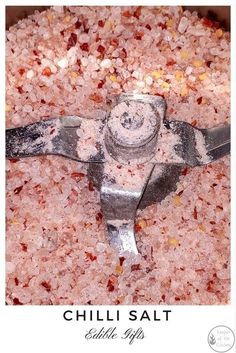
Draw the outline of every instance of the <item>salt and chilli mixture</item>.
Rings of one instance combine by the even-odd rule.
[[[229,156],[203,167],[184,168],[177,190],[159,204],[155,204],[138,213],[135,227],[139,256],[127,254],[119,256],[107,242],[99,200],[99,195],[86,175],[87,165],[60,157],[45,156],[7,161],[7,226],[6,259],[7,284],[6,295],[8,304],[20,305],[25,304],[224,304],[229,302],[230,280],[229,253],[230,249],[229,214]],[[70,115],[84,115],[93,118],[104,117],[104,111],[110,108],[111,98],[124,92],[133,92],[164,96],[168,104],[167,117],[188,122],[197,127],[206,128],[229,122],[230,101],[229,64],[230,57],[229,34],[215,22],[176,7],[62,7],[58,6],[25,18],[7,31],[6,55],[6,72],[7,78],[6,105],[7,127],[17,127],[55,116]]]

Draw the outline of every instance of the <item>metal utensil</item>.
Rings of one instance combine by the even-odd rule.
[[[134,230],[134,223],[137,208],[143,208],[155,202],[159,202],[175,189],[183,166],[187,165],[193,167],[210,163],[230,153],[230,125],[208,129],[198,129],[183,121],[169,121],[165,118],[166,104],[163,98],[149,95],[123,94],[117,100],[105,119],[99,120],[88,119],[84,117],[68,116],[45,120],[23,127],[6,130],[6,155],[8,159],[50,154],[59,155],[82,162],[89,162],[88,176],[100,191],[101,205],[107,228],[109,241],[121,253],[125,251],[138,252],[136,245]]]

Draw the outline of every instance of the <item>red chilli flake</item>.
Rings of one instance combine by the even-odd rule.
[[[181,171],[181,175],[182,175],[186,176],[187,175],[189,171],[188,167],[186,167]]]
[[[169,60],[168,58],[166,65],[169,66],[173,66],[176,62],[174,59],[170,58]]]
[[[84,43],[80,45],[81,50],[84,51],[88,52],[89,51],[89,47],[88,43]]]
[[[22,250],[22,251],[27,252],[28,247],[27,246],[25,243],[20,243]]]
[[[76,45],[77,41],[77,34],[73,33],[72,32],[68,40],[67,45],[67,50],[68,50]]]
[[[50,77],[52,73],[50,67],[45,67],[42,72],[42,75],[49,77]]]
[[[125,260],[125,257],[121,256],[123,257],[119,257],[120,266],[122,266]]]
[[[197,125],[197,120],[193,120],[191,123],[191,124],[193,127]]]
[[[20,68],[18,71],[21,76],[25,73],[25,69],[24,68]]]
[[[98,23],[99,28],[100,27],[104,27],[105,23],[103,20],[99,20]]]
[[[120,58],[123,59],[127,58],[127,52],[125,48],[122,48],[120,55]]]
[[[72,172],[70,176],[73,178],[80,178],[80,179],[86,176],[84,175],[86,174],[79,172]]]
[[[75,28],[78,29],[82,26],[82,22],[78,19],[75,23]]]
[[[19,299],[15,297],[14,299],[13,297],[13,305],[23,305],[23,303],[21,303]]]
[[[129,11],[124,11],[122,14],[122,16],[129,18],[133,16],[132,15]]]
[[[197,103],[199,104],[203,103],[202,102],[203,97],[199,97],[198,99],[197,97]]]
[[[22,87],[23,86],[18,86],[17,89],[20,94],[24,93],[24,91]]]
[[[54,128],[50,131],[50,135],[51,135],[55,132],[55,128]]]
[[[85,252],[86,257],[92,261],[95,261],[97,258],[97,256],[92,254],[93,253],[87,252]]]
[[[207,286],[206,290],[209,292],[213,293],[214,291],[214,286],[213,288],[214,283],[215,282],[211,280],[207,282]]]
[[[89,99],[97,103],[99,103],[103,102],[103,97],[100,95],[96,93],[91,94],[89,95]]]
[[[96,221],[100,222],[103,218],[103,216],[101,212],[98,212],[96,215]]]
[[[139,232],[143,229],[142,228],[139,224],[135,224],[134,227],[135,232]]]
[[[114,291],[115,288],[113,283],[111,279],[109,279],[107,284],[107,288],[109,292],[110,292]]]
[[[97,88],[101,89],[103,86],[105,82],[104,80],[100,80],[97,86]]]
[[[131,266],[131,271],[141,270],[139,269],[141,269],[140,264],[134,264],[132,265]]]
[[[138,6],[135,11],[133,16],[138,19],[139,19],[139,18],[141,15],[142,6]]]
[[[95,40],[97,42],[99,42],[101,39],[97,33]]]
[[[196,221],[198,218],[198,214],[197,209],[198,208],[194,207],[193,216]]]
[[[94,190],[94,185],[90,180],[88,186],[89,191],[94,191],[95,189]]]
[[[104,46],[100,45],[99,45],[97,49],[98,52],[102,54],[104,54],[104,53],[106,49]]]
[[[14,190],[14,194],[16,195],[20,193],[23,187],[23,184],[22,186],[16,187]]]
[[[18,287],[19,281],[17,277],[16,276],[14,279],[16,287],[17,285]]]
[[[165,98],[165,95],[161,93],[157,92],[155,93],[154,94],[154,95],[159,96],[163,98]]]
[[[167,28],[166,24],[165,24],[161,22],[160,23],[159,21],[158,26],[162,28],[162,30],[164,29],[168,29]]]
[[[152,29],[150,25],[148,23],[145,27],[149,30],[151,30]]]
[[[134,36],[135,39],[138,40],[142,40],[142,36],[143,38],[144,33],[140,32],[137,32]]]
[[[203,25],[209,28],[213,28],[218,29],[220,26],[219,22],[215,21],[213,21],[205,17],[204,17],[202,21]]]
[[[110,44],[115,47],[117,47],[119,44],[119,40],[115,38],[113,38],[110,40]]]
[[[210,61],[206,61],[206,63],[207,67],[211,67],[210,66],[212,62],[213,61],[208,60]]]
[[[50,283],[49,283],[45,281],[44,281],[40,283],[42,284],[41,285],[45,288],[47,292],[50,292],[51,291],[51,287]]]

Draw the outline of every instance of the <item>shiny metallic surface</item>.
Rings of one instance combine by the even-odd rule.
[[[10,129],[6,129],[6,158],[12,159],[15,158],[20,158],[43,155],[58,155],[81,162],[104,162],[105,160],[103,144],[97,141],[96,146],[96,153],[85,157],[81,157],[77,145],[80,138],[81,123],[87,120],[87,124],[92,123],[94,128],[94,121],[76,116],[65,116],[63,117],[45,120],[22,127]],[[97,134],[99,134],[103,127],[104,123],[103,121],[97,121]],[[94,148],[93,144],[89,146],[90,139],[88,141],[87,148]]]
[[[103,174],[100,192],[101,205],[107,228],[109,242],[121,253],[127,251],[135,253],[138,252],[135,239],[134,226],[135,217],[137,208],[149,179],[153,168],[151,164],[145,169],[145,176],[139,184],[134,188],[127,183],[125,185],[117,179],[115,173]],[[124,178],[127,178],[127,173],[124,169]],[[131,168],[134,172],[138,166],[135,166]]]
[[[137,209],[142,209],[155,202],[160,202],[171,192],[175,190],[183,166],[187,165],[193,167],[209,163],[222,157],[230,152],[230,126],[217,127],[210,129],[198,129],[185,122],[179,121],[169,121],[165,119],[166,104],[164,98],[148,95],[124,94],[116,98],[116,103],[109,114],[103,120],[97,120],[74,116],[68,116],[46,120],[23,127],[6,130],[6,157],[10,159],[47,154],[55,154],[79,161],[89,162],[88,175],[100,192],[102,209],[108,233],[108,241],[121,253],[126,251],[137,253],[134,228],[135,217]],[[118,132],[114,137],[113,119],[118,120]],[[147,127],[148,135],[142,132],[143,125]],[[136,113],[136,109],[143,112],[143,116]],[[142,137],[139,142],[139,132]],[[117,115],[115,111],[123,113]],[[123,125],[123,132],[119,133]],[[123,111],[119,109],[121,104]]]
[[[216,127],[209,129],[200,129],[200,130],[203,135],[206,142],[207,150],[210,157],[213,161],[218,159],[230,153],[230,139],[231,129],[230,125],[226,125],[228,126],[222,126]]]

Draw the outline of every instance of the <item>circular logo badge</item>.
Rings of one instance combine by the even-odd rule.
[[[235,337],[234,333],[230,328],[226,326],[221,325],[215,327],[209,332],[208,337],[208,343],[211,348],[216,352],[228,352],[234,345],[235,341]]]

